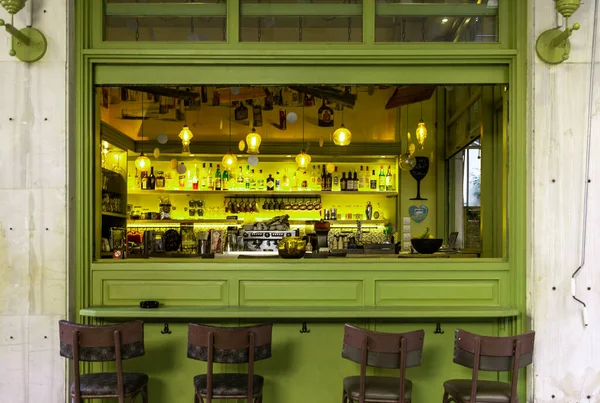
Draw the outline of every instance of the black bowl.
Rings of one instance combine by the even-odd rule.
[[[432,239],[422,239],[412,238],[411,243],[414,248],[418,253],[423,254],[432,254],[438,251],[442,245],[443,239],[434,238]]]

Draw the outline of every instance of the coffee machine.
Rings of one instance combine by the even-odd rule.
[[[248,231],[242,230],[240,235],[243,239],[244,251],[270,252],[277,252],[277,246],[279,241],[285,237],[298,236],[299,232],[298,229],[293,230],[289,229],[290,230],[278,231],[267,231],[269,230],[257,231],[252,230]]]

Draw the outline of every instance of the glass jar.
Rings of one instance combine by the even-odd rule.
[[[155,188],[158,189],[165,189],[166,183],[166,181],[165,176],[163,171],[157,171],[156,175]]]

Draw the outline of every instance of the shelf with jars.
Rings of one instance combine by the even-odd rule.
[[[254,191],[250,190],[246,191],[240,190],[230,190],[221,191],[173,189],[169,190],[165,189],[143,190],[139,190],[135,189],[128,192],[131,195],[144,195],[165,194],[176,193],[180,194],[209,195],[213,195],[218,194],[245,197],[259,197],[282,196],[291,196],[304,197],[320,195],[338,194],[351,195],[375,195],[392,197],[396,197],[399,195],[394,191],[358,191],[354,192],[344,191],[286,191]]]

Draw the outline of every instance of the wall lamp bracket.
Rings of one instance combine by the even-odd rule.
[[[536,53],[541,60],[549,64],[559,64],[568,59],[570,55],[571,45],[569,39],[573,32],[580,29],[580,24],[576,23],[570,28],[568,24],[568,18],[580,7],[580,0],[555,0],[555,8],[566,20],[565,24],[566,28],[564,31],[556,28],[545,31],[538,38],[536,44]]]
[[[0,27],[4,26],[6,30],[12,37],[12,41],[11,48],[9,52],[9,56],[15,56],[20,60],[24,62],[31,63],[38,61],[43,57],[47,49],[47,42],[45,37],[38,29],[27,27],[20,30],[14,27],[14,15],[24,8],[27,0],[0,0],[0,5],[6,9],[11,16],[11,23],[9,24],[0,18]]]

